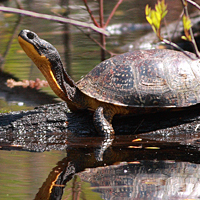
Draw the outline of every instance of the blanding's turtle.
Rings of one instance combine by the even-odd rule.
[[[174,109],[191,106],[200,103],[200,65],[198,59],[192,59],[182,53],[177,51],[164,49],[160,50],[139,50],[118,55],[104,61],[99,64],[83,78],[79,81],[75,83],[67,73],[63,67],[59,54],[55,48],[51,44],[44,40],[39,38],[36,33],[26,30],[22,30],[19,34],[18,41],[26,53],[33,61],[41,71],[46,78],[53,91],[62,99],[67,102],[69,108],[73,111],[80,109],[86,109],[94,111],[93,121],[97,131],[101,134],[107,135],[107,138],[114,134],[114,130],[112,126],[112,120],[114,115],[118,114],[122,115],[148,113],[167,110],[165,109]],[[188,53],[190,56],[195,58],[195,54]]]

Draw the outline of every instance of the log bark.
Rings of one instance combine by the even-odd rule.
[[[92,113],[85,111],[78,113],[71,113],[68,108],[65,102],[54,104],[50,104],[37,107],[33,110],[28,111],[12,112],[4,114],[0,114],[0,143],[1,149],[18,149],[34,151],[42,151],[54,149],[64,149],[68,144],[75,145],[78,137],[79,142],[82,140],[93,137],[93,140],[100,144],[101,138],[97,133],[92,122]],[[198,149],[200,141],[200,121],[199,123],[200,118],[199,114],[200,106],[198,105],[175,112],[168,111],[163,113],[133,116],[128,116],[124,117],[116,116],[113,121],[113,126],[116,133],[116,139],[122,137],[131,137],[129,139],[140,138],[144,141],[153,141],[154,143],[159,142],[163,144],[168,143],[178,143],[181,145],[188,145]],[[94,141],[87,145],[95,145]]]

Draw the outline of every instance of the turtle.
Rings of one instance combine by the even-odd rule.
[[[75,82],[72,79],[67,73],[64,68],[59,54],[55,47],[48,42],[42,39],[35,33],[29,30],[22,30],[18,36],[18,40],[21,46],[26,53],[32,60],[40,70],[46,78],[50,86],[57,96],[58,96],[66,102],[71,111],[84,110],[86,109],[94,112],[93,117],[94,125],[98,133],[107,137],[107,140],[110,136],[115,134],[112,124],[113,116],[118,115],[140,114],[164,111],[169,109],[176,110],[180,108],[187,107],[200,103],[200,62],[193,53],[187,52],[188,56],[182,52],[166,49],[137,50],[114,56],[102,62],[95,67],[79,81]]]

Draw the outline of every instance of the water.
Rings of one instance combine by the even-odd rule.
[[[89,122],[83,122],[80,126],[80,132],[73,133],[73,127],[59,138],[60,133],[41,132],[40,138],[36,128],[32,133],[28,133],[22,128],[17,131],[13,126],[13,131],[5,134],[1,133],[0,150],[0,199],[55,199],[56,194],[61,199],[188,199],[200,199],[199,160],[198,142],[199,144],[198,120],[195,125],[196,130],[188,128],[187,123],[173,130],[173,126],[163,135],[156,130],[151,123],[146,125],[151,127],[148,134],[123,134],[137,131],[143,126],[143,121],[136,122],[132,127],[122,120],[112,148],[104,154],[103,161],[98,162],[95,157],[95,148],[101,144],[101,138],[94,135],[94,131],[90,126],[92,134],[86,134]],[[8,78],[35,80],[37,78],[44,79],[43,75],[24,53],[18,43],[17,36],[21,29],[30,29],[54,45],[58,50],[69,74],[76,81],[89,72],[94,66],[100,62],[100,48],[84,34],[73,26],[67,27],[59,23],[7,13],[0,13],[0,54],[5,59],[1,66],[2,72],[0,78],[0,112],[7,112],[19,110],[29,110],[37,106],[61,101],[53,93],[50,88],[43,88],[39,90],[28,88],[17,87],[10,89],[4,84]],[[149,1],[123,1],[110,24],[121,23],[145,23],[144,8]],[[116,53],[122,52],[120,47],[135,40],[149,31],[145,29],[112,36],[107,39],[107,49]],[[24,9],[50,14],[63,12],[60,1],[33,1],[21,1]],[[82,2],[83,1],[69,1],[71,18],[86,21],[90,21]],[[168,0],[168,8],[171,12],[168,18],[176,19],[181,11],[180,1],[175,4],[174,0]],[[117,1],[110,1],[105,4],[105,15],[108,16]],[[32,152],[31,150],[39,149],[44,144],[58,150],[39,152]],[[89,5],[94,9],[95,16],[97,16],[97,2],[89,1]],[[8,1],[1,4],[7,6],[16,7],[15,1]],[[155,125],[161,129],[167,128],[158,120],[160,124]],[[98,40],[98,35],[91,33],[94,38]],[[151,1],[151,5],[153,8],[155,1]],[[49,120],[49,128],[53,122]],[[79,129],[75,123],[75,130]],[[66,122],[60,121],[61,125]],[[63,145],[61,149],[59,145]]]

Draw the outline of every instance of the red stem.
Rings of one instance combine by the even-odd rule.
[[[97,26],[98,27],[100,27],[99,23],[97,22],[92,13],[92,12],[89,7],[87,3],[87,0],[83,0],[83,1],[88,12],[93,22],[93,24]]]
[[[105,49],[104,51],[106,44],[105,46],[106,42],[105,37],[103,34],[100,34],[100,42],[103,47],[102,49],[101,47],[101,61],[105,60]],[[100,0],[100,6],[99,10],[100,20],[100,26],[103,27],[104,27],[104,19],[103,4],[103,0]]]
[[[123,1],[124,0],[119,0],[118,2],[113,9],[106,22],[104,26],[104,28],[108,26],[109,23],[115,12],[119,6]]]
[[[99,9],[100,15],[100,26],[103,27],[104,25],[104,18],[103,5],[103,0],[100,0],[100,11]]]

